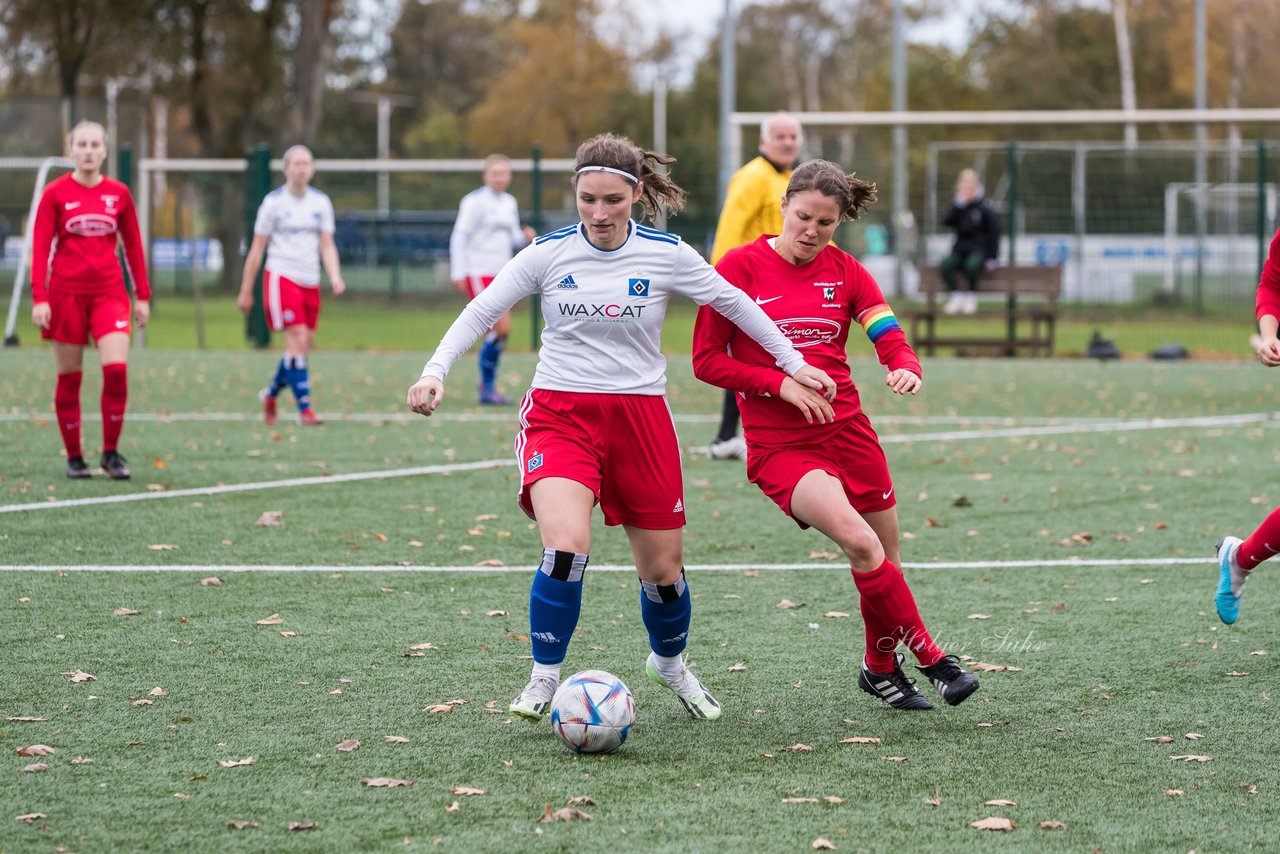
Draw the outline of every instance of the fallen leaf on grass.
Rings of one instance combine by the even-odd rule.
[[[1184,791],[1180,789],[1164,789],[1163,793],[1168,796],[1180,796],[1184,794]]]
[[[361,780],[361,784],[368,787],[386,787],[390,788],[399,787],[408,787],[413,785],[413,781],[404,779],[384,778],[366,778]]]
[[[47,814],[36,812],[16,816],[16,820],[19,821],[24,822],[30,825],[39,820],[47,817]]]
[[[774,607],[777,609],[791,609],[803,607],[803,603],[799,604],[795,603],[788,599],[784,598]]]
[[[77,683],[91,681],[96,681],[97,677],[91,674],[79,670],[72,672],[63,672],[61,675],[67,676],[70,682]]]
[[[760,577],[761,574],[759,570],[748,570],[743,573],[743,577],[754,578]]]
[[[219,586],[223,584],[220,578],[216,576],[211,576],[200,579],[199,582],[200,586]]]
[[[583,811],[572,807],[565,807],[553,812],[551,806],[548,804],[545,809],[543,816],[538,820],[543,823],[559,821],[569,822],[575,819],[585,821],[591,821],[591,816]]]
[[[454,795],[466,796],[485,795],[485,789],[466,786],[456,786],[450,789],[450,793]]]
[[[433,643],[427,642],[411,645],[408,649],[415,650],[437,650],[440,648]]]
[[[1171,737],[1165,736],[1158,736],[1156,737],[1146,737],[1144,740],[1156,743],[1164,744],[1171,743],[1175,740]]]
[[[498,609],[486,611],[486,616],[492,617],[496,617],[507,616],[508,612],[504,610]]]
[[[21,756],[44,756],[56,753],[56,750],[50,746],[38,744],[16,748],[16,753]]]
[[[92,764],[93,759],[81,756],[77,756],[69,761],[69,764],[76,766]]]
[[[273,510],[262,512],[255,522],[255,526],[280,526],[283,524],[282,519],[283,511]]]
[[[284,621],[278,613],[274,613],[267,617],[256,621],[255,624],[258,625],[270,626],[277,625],[283,625]]]
[[[840,743],[865,744],[877,744],[881,742],[880,737],[850,737],[841,740]]]
[[[455,800],[445,807],[445,811],[450,813],[459,811],[461,807],[459,802]]]
[[[817,837],[811,844],[811,850],[836,850],[835,844],[825,837]]]
[[[820,551],[812,551],[809,556],[810,559],[833,560],[837,559],[839,555],[832,552],[818,550]]]
[[[903,756],[882,756],[882,760],[890,762],[903,762],[907,761],[907,757]]]
[[[384,737],[384,742],[391,744],[405,744],[410,743],[410,739],[401,736],[389,735]]]
[[[253,755],[240,760],[219,760],[219,766],[226,768],[245,766],[251,766],[254,761]]]
[[[567,803],[571,806],[578,804],[594,806],[597,803],[589,796],[574,796],[569,799]]]
[[[850,614],[846,612],[836,611],[828,611],[823,614],[823,617],[828,618],[846,618],[850,616]]]
[[[1045,820],[1038,823],[1037,826],[1039,829],[1054,830],[1067,828],[1067,824],[1064,822],[1056,820]]]
[[[25,766],[20,770],[24,773],[37,773],[47,769],[49,765],[42,763],[33,763]]]
[[[137,706],[147,706],[155,704],[153,700],[142,698],[144,699],[137,699],[132,701],[132,705]]]
[[[228,821],[225,826],[238,830],[260,827],[259,823],[251,821]]]
[[[970,670],[977,672],[1020,672],[1022,668],[1006,665],[999,665],[979,661],[975,661],[969,665]]]
[[[727,672],[738,672],[745,671],[747,668],[744,662],[738,662],[733,665],[727,669]]]
[[[1189,732],[1184,735],[1184,739],[1189,740],[1198,740],[1204,738],[1203,734],[1193,732]]]
[[[1212,757],[1207,755],[1174,755],[1169,758],[1173,761],[1198,762],[1207,762],[1212,760]]]
[[[1002,831],[1011,831],[1016,827],[1016,823],[1010,819],[998,817],[988,817],[970,823],[971,827],[981,830]]]
[[[170,544],[151,544],[147,546],[147,549],[155,551],[173,551],[179,549],[178,545]]]
[[[191,795],[187,793],[179,792],[172,796],[177,799],[186,800],[190,799]]]
[[[361,744],[357,739],[349,739],[341,742],[335,746],[335,750],[342,752],[352,752],[359,748]]]
[[[315,822],[305,821],[303,822],[292,822],[288,824],[287,829],[291,831],[301,831],[318,829],[318,824]]]
[[[1010,799],[992,799],[984,802],[983,806],[1004,806],[1006,807],[1017,806],[1017,801]]]
[[[484,567],[490,567],[495,568],[500,567],[504,567],[505,563],[501,560],[497,559],[485,559],[476,563],[475,566]]]
[[[811,803],[816,804],[820,802],[817,798],[807,797],[788,797],[781,800],[782,803],[787,804],[800,804]]]
[[[1231,671],[1224,674],[1230,677],[1242,677],[1250,675],[1248,672],[1235,671]]]
[[[113,610],[113,616],[128,616],[141,614],[140,611],[128,608],[121,607]]]
[[[975,613],[970,615],[966,618],[973,620],[985,620],[990,618],[988,614]]]
[[[428,707],[425,710],[432,714],[449,713],[454,710],[454,706],[447,703],[435,704]]]
[[[834,805],[845,803],[845,799],[835,796],[824,796],[823,800],[827,803]]]
[[[7,721],[12,722],[46,722],[48,719],[42,716],[12,716],[6,718]]]
[[[781,749],[784,751],[788,751],[805,752],[814,750],[811,746],[800,743],[798,743]]]
[[[933,796],[922,799],[922,802],[926,805],[936,807],[941,804],[940,792],[936,790]]]
[[[151,696],[158,697],[164,697],[168,696],[167,690],[159,686],[157,686],[147,693]]]
[[[297,632],[285,630],[278,633],[280,637],[287,639],[297,637]]]

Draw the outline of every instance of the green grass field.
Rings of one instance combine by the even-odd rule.
[[[1246,534],[1280,499],[1274,483],[1277,377],[1248,362],[929,360],[921,396],[896,400],[878,386],[879,366],[858,359],[854,373],[896,475],[907,574],[926,620],[945,648],[988,666],[981,690],[963,705],[920,714],[894,712],[855,688],[862,635],[854,586],[830,542],[797,528],[744,480],[741,466],[686,454],[686,558],[695,605],[689,660],[727,708],[719,722],[695,722],[642,674],[647,649],[624,535],[597,524],[581,624],[564,672],[598,666],[619,674],[635,693],[639,724],[620,752],[603,758],[575,758],[542,726],[509,719],[503,710],[527,677],[529,569],[541,551],[536,530],[514,506],[513,412],[473,406],[474,359],[458,365],[437,418],[408,418],[402,400],[425,355],[320,351],[313,360],[313,398],[330,422],[321,428],[260,424],[255,394],[275,361],[271,352],[146,350],[135,354],[123,450],[135,472],[131,483],[66,481],[51,411],[52,359],[40,347],[0,352],[0,564],[1,745],[13,751],[0,783],[0,851],[262,851],[808,851],[822,838],[841,850],[1233,850],[1270,847],[1280,818],[1276,686],[1280,598],[1263,566],[1236,626],[1222,627],[1212,611],[1213,543],[1225,533]],[[687,356],[671,357],[669,394],[683,443],[701,446],[712,432],[720,395],[691,379]],[[533,357],[516,352],[504,361],[503,384],[513,393],[528,383]],[[98,444],[96,361],[86,378],[86,449]],[[580,795],[591,821],[539,822]],[[1017,822],[1011,833],[977,830],[970,823],[997,815]],[[367,788],[369,778],[412,780],[410,787]],[[47,757],[19,756],[31,744],[55,748]],[[281,525],[255,524],[273,510]]]

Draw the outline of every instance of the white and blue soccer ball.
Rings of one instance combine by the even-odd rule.
[[[564,744],[576,753],[605,753],[615,750],[626,740],[635,721],[634,701],[631,693],[623,681],[613,674],[600,670],[585,670],[575,674],[560,684],[551,702],[551,728]]]

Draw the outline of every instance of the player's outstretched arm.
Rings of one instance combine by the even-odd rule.
[[[1280,323],[1276,316],[1268,314],[1259,319],[1259,328],[1260,332],[1255,350],[1258,359],[1263,366],[1274,367],[1280,366],[1280,339],[1278,339],[1277,334]]]
[[[443,398],[444,385],[443,381],[430,375],[421,377],[407,392],[407,406],[412,410],[424,416],[429,417],[439,405]]]

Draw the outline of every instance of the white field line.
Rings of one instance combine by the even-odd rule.
[[[23,572],[187,572],[210,573],[224,572],[305,573],[495,573],[533,573],[533,564],[528,565],[494,567],[470,565],[447,566],[351,565],[177,565],[159,566],[111,565],[0,565],[0,571]],[[1089,567],[1165,567],[1177,565],[1203,565],[1217,563],[1214,557],[1199,558],[1140,558],[1107,560],[1099,559],[1059,559],[904,563],[903,569],[921,570]],[[828,569],[846,570],[844,563],[833,561],[826,563],[767,564],[727,564],[685,565],[686,571],[782,571]],[[592,565],[591,572],[635,572],[635,565]]]
[[[1057,425],[1114,423],[1116,419],[1049,417],[970,416],[907,416],[886,414],[875,417],[875,423],[922,426],[951,424],[966,425],[1000,425],[1008,427],[1029,424]],[[179,413],[129,412],[126,420],[144,423],[248,423],[261,421],[261,414],[237,412]],[[368,413],[340,413],[326,412],[324,418],[329,422],[400,423],[423,421],[423,416],[408,412]],[[515,422],[518,413],[511,411],[464,413],[438,412],[430,418],[432,422]],[[54,416],[49,412],[28,411],[24,412],[0,412],[0,423],[14,423],[48,421]],[[674,414],[677,422],[698,423],[720,422],[720,414]],[[101,421],[101,414],[84,413],[81,420],[86,422]]]
[[[472,462],[370,472],[224,485],[210,487],[119,495],[57,501],[0,505],[0,514],[5,513],[197,496],[203,496],[269,489],[318,485],[512,466],[515,459],[495,459]],[[1001,438],[1117,432],[1128,432],[1186,427],[1197,428],[1236,426],[1275,421],[1276,413],[1254,413],[1250,414],[1174,419],[1140,419],[1099,423],[1095,422],[911,434],[895,434],[880,437],[883,443],[907,443],[927,441],[954,441],[968,439]],[[700,449],[690,447],[689,452],[698,453]]]
[[[514,465],[514,459],[507,459],[427,466],[405,469],[353,473],[235,484],[177,490],[150,492],[26,504],[0,505],[0,513],[19,512],[30,510],[53,509],[182,497],[202,496],[290,487],[327,485],[331,484],[485,469]]]

